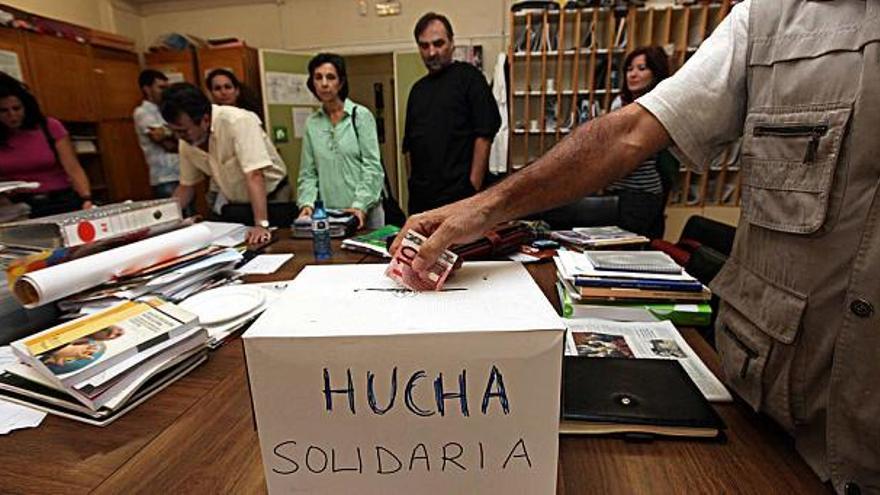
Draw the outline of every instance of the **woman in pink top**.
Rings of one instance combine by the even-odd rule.
[[[92,207],[89,180],[79,162],[67,132],[58,120],[43,115],[35,98],[22,83],[0,71],[0,180],[21,180],[41,183],[39,188],[12,195],[12,201],[25,201],[31,208],[31,217],[38,217]]]

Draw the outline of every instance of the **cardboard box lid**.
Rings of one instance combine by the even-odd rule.
[[[404,291],[393,281],[384,276],[385,264],[308,266],[304,269],[281,296],[244,335],[245,339],[275,337],[331,337],[428,333],[563,330],[564,325],[542,292],[521,264],[510,262],[472,262],[466,264],[447,281],[443,292],[425,292],[415,293]]]

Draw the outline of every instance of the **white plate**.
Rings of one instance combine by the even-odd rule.
[[[217,288],[196,294],[180,303],[181,307],[198,315],[202,325],[215,325],[238,318],[253,311],[264,303],[265,295],[262,289],[238,285]]]

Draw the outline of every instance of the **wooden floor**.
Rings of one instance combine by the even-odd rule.
[[[21,430],[0,438],[0,493],[150,493],[154,494],[201,493],[262,493],[266,491],[257,434],[254,428],[241,340],[235,339],[211,355],[209,361],[105,429],[50,416],[37,429]],[[753,413],[743,403],[716,405],[728,428],[726,442],[666,441],[634,443],[612,438],[566,437],[561,438],[558,494],[703,493],[756,493],[821,494],[830,492],[795,453],[788,439],[768,420]],[[313,261],[309,242],[285,241],[272,245],[269,252],[296,252],[296,256],[281,269],[288,278]],[[530,267],[530,271],[553,303],[558,305],[552,283],[555,274],[551,263]],[[695,331],[684,331],[685,337],[715,372],[718,368],[717,356]],[[353,263],[381,261],[336,249],[332,263]],[[280,277],[257,277],[263,280]]]

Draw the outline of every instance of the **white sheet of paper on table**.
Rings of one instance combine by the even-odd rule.
[[[5,401],[0,398],[0,435],[7,434],[14,430],[35,427],[41,424],[46,415],[46,413]],[[5,369],[7,365],[14,363],[17,359],[12,352],[11,347],[3,345],[0,349],[0,369]]]
[[[245,274],[270,274],[275,272],[290,259],[295,255],[291,253],[285,254],[265,254],[257,256],[236,271],[240,273]]]

